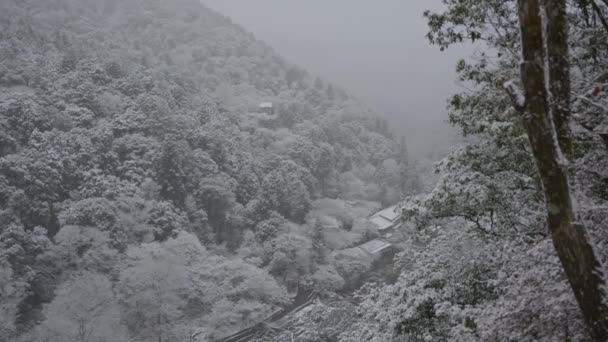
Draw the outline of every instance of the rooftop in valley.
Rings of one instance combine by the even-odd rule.
[[[392,247],[393,246],[389,243],[385,241],[377,239],[366,242],[358,247],[362,249],[366,252],[370,254],[377,254],[388,249]]]
[[[397,206],[391,206],[373,215],[369,218],[370,222],[376,225],[379,230],[384,230],[392,228],[398,223],[401,217],[401,212]]]

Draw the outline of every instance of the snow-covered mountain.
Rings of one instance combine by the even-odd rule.
[[[237,25],[194,0],[9,0],[0,2],[0,227],[0,339],[39,338],[49,341],[82,340],[83,335],[95,341],[178,341],[221,337],[256,322],[287,302],[287,291],[298,284],[323,284],[329,289],[339,288],[344,281],[315,226],[317,214],[338,216],[347,244],[372,234],[344,209],[325,208],[318,200],[329,197],[338,208],[348,199],[393,203],[413,187],[401,179],[410,172],[405,145],[394,140],[385,122],[339,88],[285,61],[270,48]]]

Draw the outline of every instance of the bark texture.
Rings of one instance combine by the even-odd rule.
[[[565,0],[546,0],[547,16],[547,36],[544,37],[543,24],[540,13],[541,9],[539,0],[518,0],[518,8],[522,37],[523,61],[521,67],[521,77],[526,101],[523,112],[523,122],[528,135],[544,190],[548,215],[548,224],[554,245],[585,320],[595,341],[608,341],[608,309],[605,296],[605,283],[602,264],[594,252],[593,246],[586,230],[578,221],[573,206],[568,177],[568,163],[562,154],[562,148],[568,157],[572,158],[572,137],[569,126],[570,120],[570,86],[567,37],[568,25],[566,17]],[[553,95],[550,100],[545,81],[545,63],[544,56],[545,38],[547,48],[549,88]]]
[[[568,45],[568,25],[566,11],[566,3],[562,0],[544,0],[547,21],[546,26],[546,42],[549,73],[549,89],[552,95],[550,99],[550,109],[557,134],[560,147],[562,151],[569,160],[574,160],[573,141],[570,125],[570,106],[571,100],[570,69]]]

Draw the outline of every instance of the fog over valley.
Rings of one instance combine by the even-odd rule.
[[[202,0],[205,4],[228,16],[266,42],[291,61],[351,91],[390,121],[392,130],[397,134],[405,136],[413,155],[422,157],[435,153],[445,153],[453,143],[457,133],[447,123],[447,100],[454,92],[463,90],[456,80],[455,66],[458,59],[470,57],[474,53],[470,46],[454,46],[443,52],[428,43],[426,21],[423,17],[424,10],[443,8],[440,0],[385,0],[381,2],[362,0],[304,0]]]

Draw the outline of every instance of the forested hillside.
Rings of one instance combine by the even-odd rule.
[[[346,200],[360,200],[371,208],[393,203],[418,189],[403,142],[394,141],[386,123],[340,89],[288,63],[246,31],[193,0],[0,0],[0,340],[47,341],[208,341],[258,322],[289,301],[287,293],[303,283],[327,290],[340,289],[351,270],[331,259],[315,214],[332,212],[339,219],[344,245],[353,245],[375,233],[369,226],[355,220],[344,204]],[[258,104],[272,101],[274,114],[259,113]]]
[[[606,291],[603,299],[578,303],[573,292],[581,290],[576,283],[570,284],[556,251],[562,238],[576,234],[557,231],[547,223],[547,216],[566,214],[561,207],[545,207],[545,195],[553,184],[544,182],[544,192],[537,167],[539,155],[533,156],[531,145],[544,132],[531,130],[525,127],[537,113],[532,111],[520,113],[530,99],[515,95],[513,103],[507,91],[530,85],[519,82],[522,47],[518,14],[528,22],[522,22],[522,30],[533,30],[529,22],[544,23],[534,29],[546,35],[544,48],[550,52],[558,27],[547,25],[549,14],[556,15],[556,1],[509,1],[445,0],[446,10],[438,13],[427,12],[430,42],[444,49],[456,44],[475,42],[480,52],[456,66],[466,90],[450,99],[450,122],[460,129],[465,136],[472,136],[472,143],[455,151],[436,166],[441,177],[433,192],[408,198],[402,202],[404,216],[416,223],[419,231],[411,236],[409,246],[399,257],[404,270],[396,284],[383,287],[371,286],[361,292],[360,321],[341,336],[343,341],[606,341],[596,331],[606,333],[605,316],[583,319],[581,307],[606,307]],[[559,111],[573,110],[571,127],[574,144],[572,153],[555,143],[552,148],[564,154],[554,162],[564,169],[549,171],[569,174],[575,214],[572,222],[558,222],[589,232],[591,243],[588,251],[600,262],[591,269],[601,279],[608,261],[608,74],[605,66],[608,61],[608,8],[605,1],[580,1],[567,1],[567,19],[559,26],[569,31],[569,51],[547,59],[537,70],[545,69],[544,77],[557,83],[567,81],[570,68],[571,88],[556,89],[550,81],[536,83],[550,99],[540,104],[554,109],[549,111],[552,126]],[[578,263],[574,270],[582,278],[588,264]],[[555,124],[553,139],[561,138],[561,127]],[[530,63],[521,66],[522,79],[530,69]],[[566,66],[555,67],[559,57],[566,61]],[[561,256],[563,260],[576,258],[576,254]],[[554,106],[564,99],[566,106]]]

